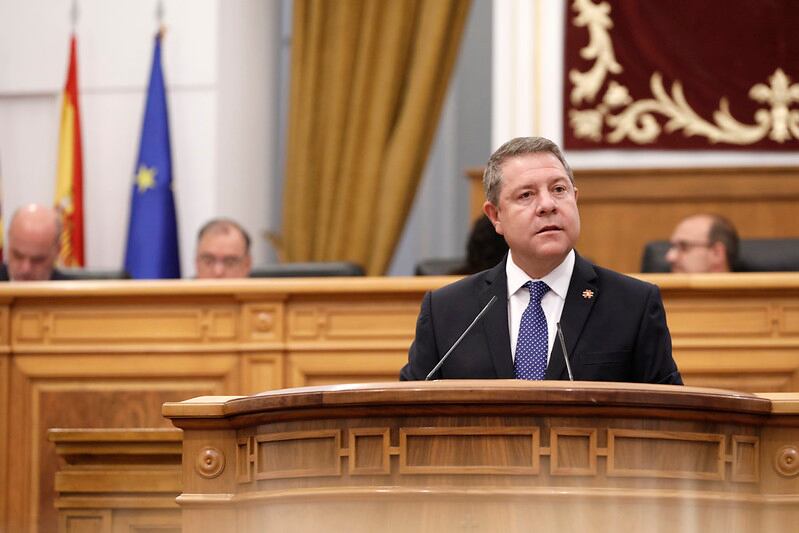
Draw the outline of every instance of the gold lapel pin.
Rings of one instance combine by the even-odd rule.
[[[594,297],[594,291],[589,289],[587,289],[582,292],[583,299],[590,299]]]

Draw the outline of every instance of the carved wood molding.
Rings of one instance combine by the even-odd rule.
[[[390,444],[390,427],[350,428],[347,440],[342,429],[285,432],[260,434],[237,439],[236,480],[240,485],[265,480],[354,475],[388,476],[399,475],[507,475],[539,476],[541,462],[548,463],[548,475],[567,477],[593,476],[679,479],[714,482],[727,480],[737,483],[759,483],[759,437],[748,435],[611,428],[606,429],[563,427],[537,427],[476,426],[472,427],[395,427],[399,442],[397,447]],[[548,435],[548,447],[541,442],[542,432]],[[451,453],[458,449],[469,449],[469,454]],[[396,466],[392,467],[390,456],[398,456]],[[341,468],[341,457],[349,463],[346,469]],[[600,458],[606,458],[605,468],[600,468]],[[606,442],[607,446],[598,446],[598,441]]]

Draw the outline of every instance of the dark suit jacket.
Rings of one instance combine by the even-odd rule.
[[[657,286],[596,266],[576,254],[576,261],[560,321],[575,381],[614,381],[683,384],[672,355],[671,342],[659,290]],[[422,380],[464,331],[475,317],[495,294],[498,299],[464,339],[434,376],[439,379],[514,378],[514,368],[511,353],[507,304],[506,260],[493,268],[466,278],[425,295],[416,327],[416,337],[409,351],[409,362],[401,371],[400,380]],[[569,379],[560,344],[556,338],[545,379]]]
[[[0,263],[0,282],[6,281],[10,281],[9,275],[6,263]],[[69,279],[58,270],[54,269],[51,275],[50,280],[65,280]]]

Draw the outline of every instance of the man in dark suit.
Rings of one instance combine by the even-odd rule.
[[[571,169],[556,144],[544,138],[516,138],[503,145],[490,158],[483,178],[487,200],[483,210],[510,247],[509,253],[499,265],[425,295],[417,323],[416,337],[409,351],[409,362],[399,373],[402,380],[423,380],[494,295],[498,298],[434,375],[433,378],[487,378],[568,379],[565,360],[568,355],[575,380],[618,381],[681,384],[682,380],[671,353],[671,340],[658,287],[596,266],[579,256],[573,248],[580,232],[577,192]],[[563,353],[557,332],[560,325],[567,353]]]
[[[58,215],[54,209],[41,205],[31,204],[18,209],[12,217],[8,233],[7,264],[0,265],[0,281],[38,281],[66,279],[55,267],[59,251],[60,224]]]

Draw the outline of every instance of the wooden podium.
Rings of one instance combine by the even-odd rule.
[[[688,387],[584,382],[535,382],[478,380],[347,385],[284,389],[246,397],[204,397],[164,405],[162,413],[183,431],[183,493],[177,498],[182,510],[184,532],[313,531],[567,531],[794,532],[799,522],[799,393],[757,395]]]

